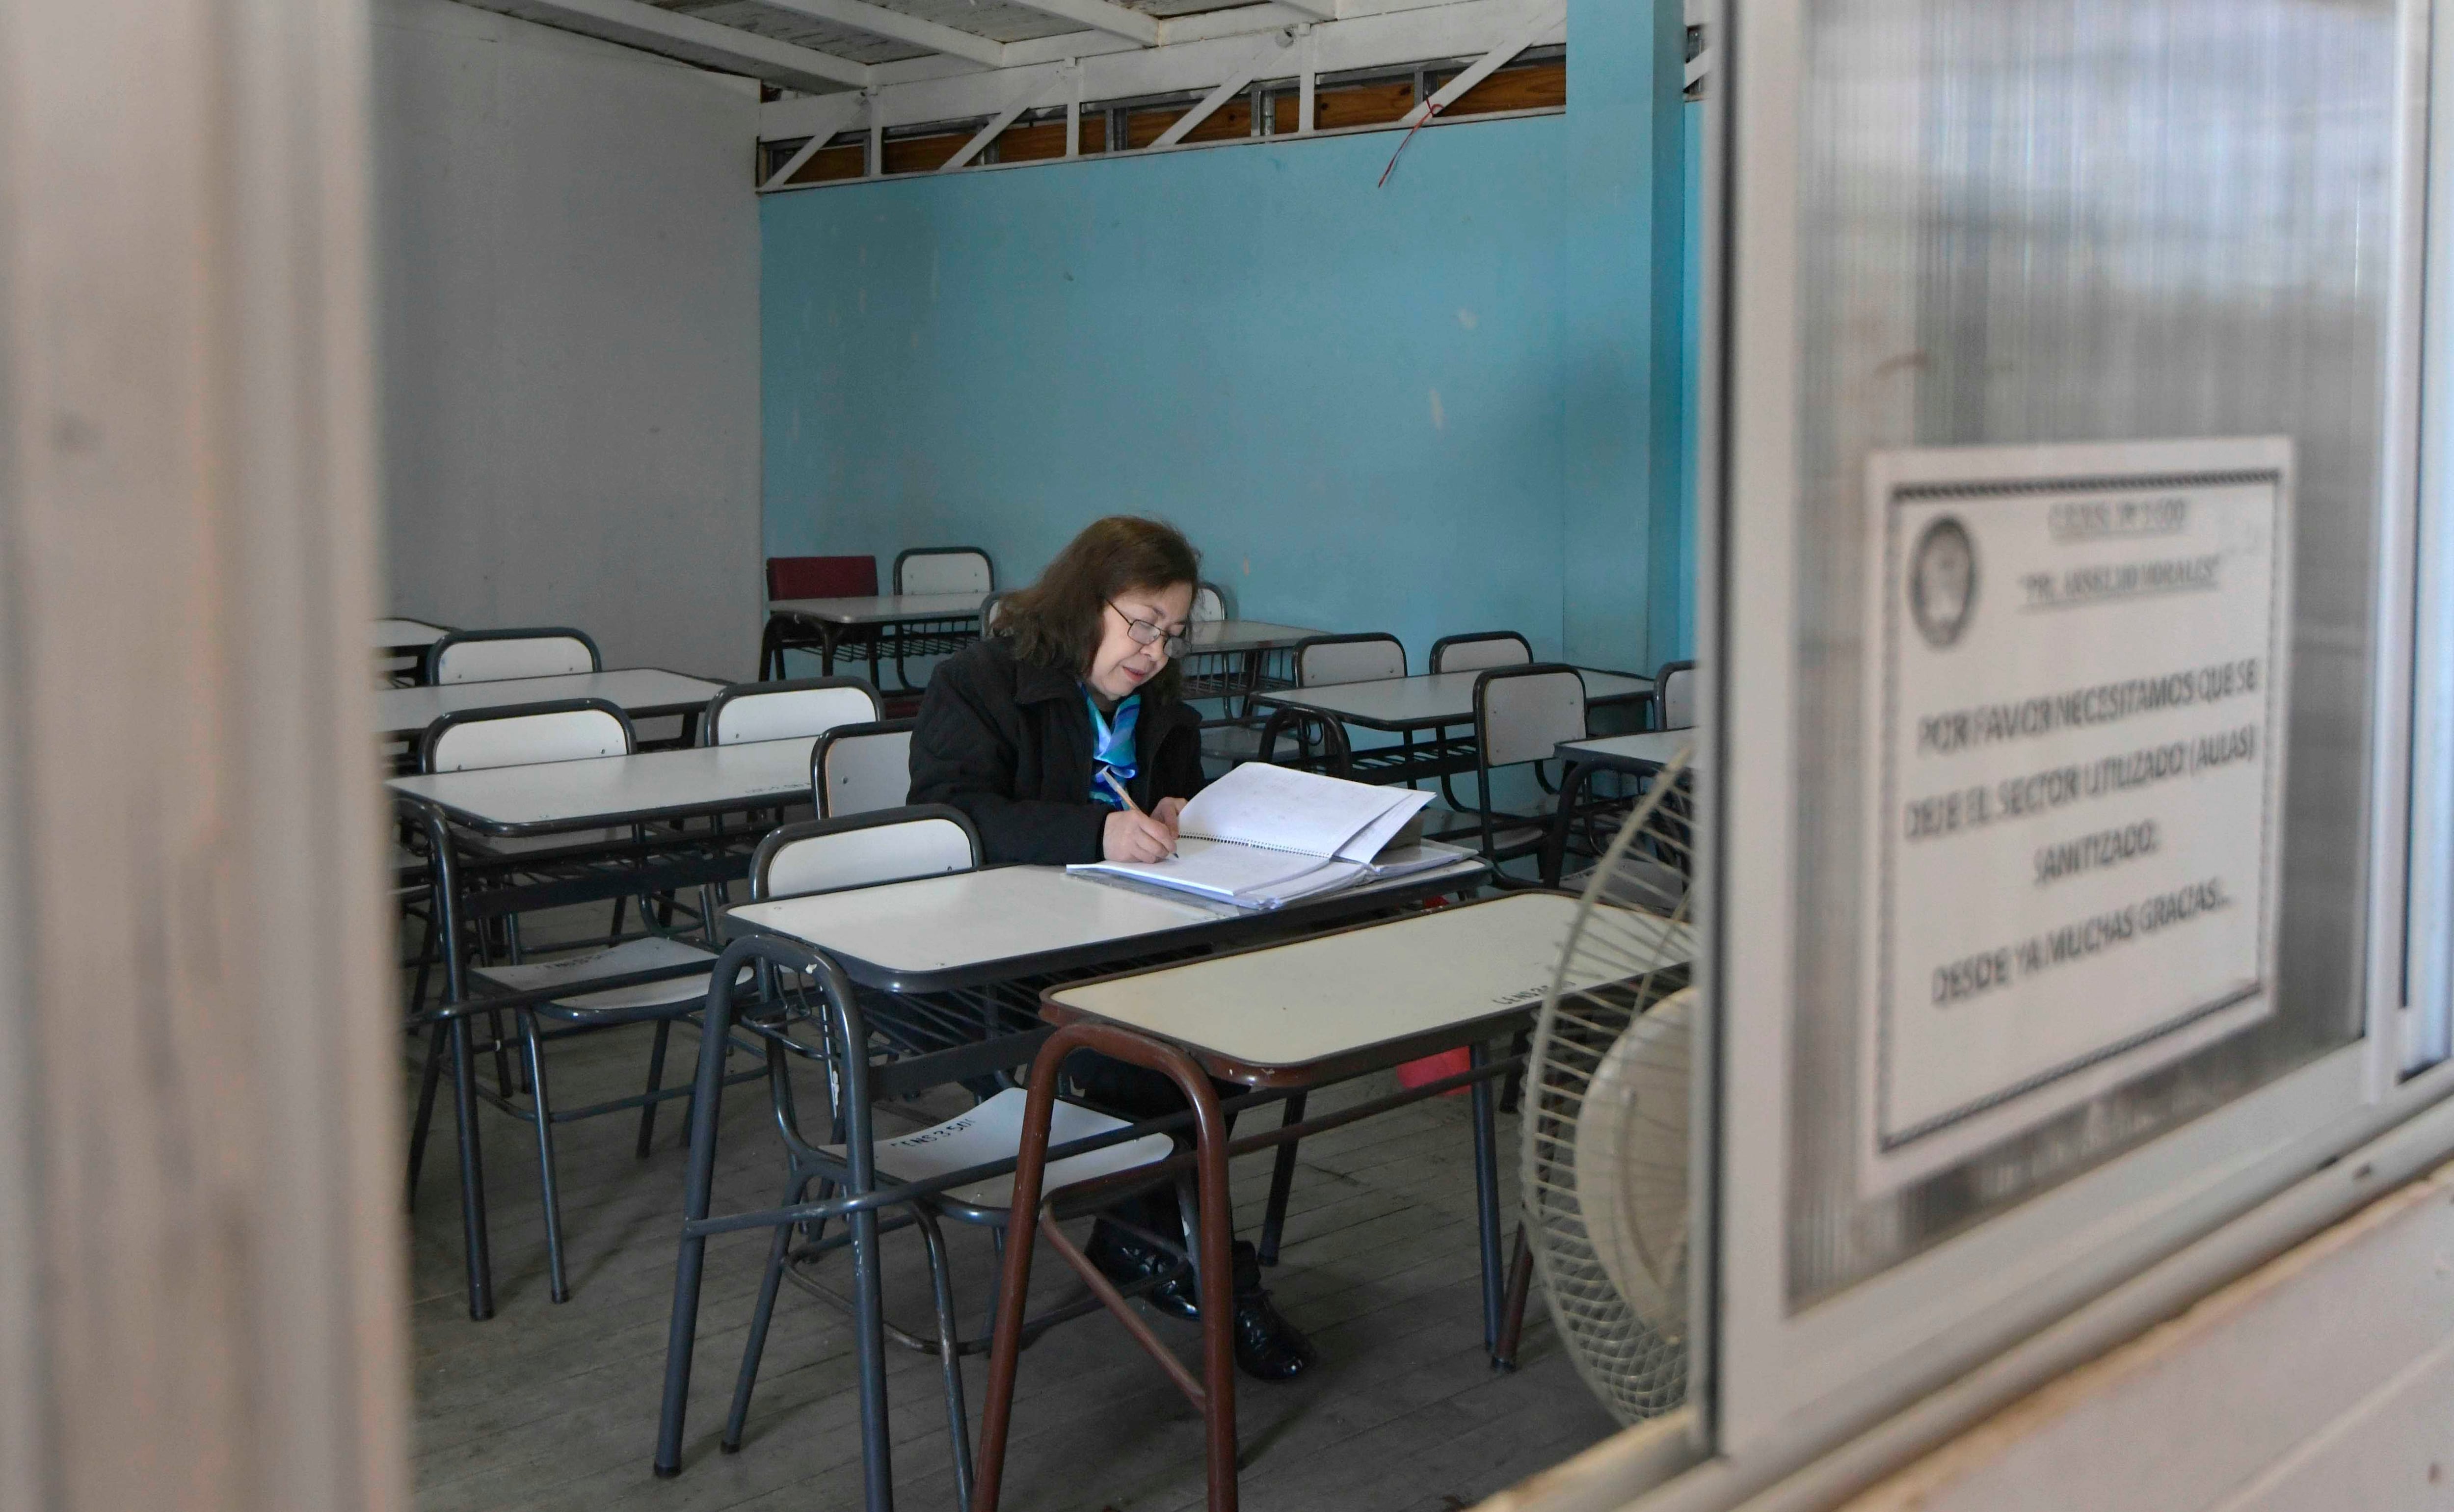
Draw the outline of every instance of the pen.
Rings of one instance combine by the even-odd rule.
[[[1117,796],[1128,811],[1138,816],[1148,817],[1116,777],[1113,771],[1104,767],[1098,770],[1098,776]],[[1169,859],[1177,858],[1177,853],[1172,848]]]

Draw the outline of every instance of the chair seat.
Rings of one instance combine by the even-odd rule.
[[[711,965],[717,958],[703,949],[674,939],[654,936],[609,947],[516,964],[476,967],[476,977],[513,993],[565,988],[579,995],[553,999],[554,1008],[595,1015],[664,1008],[703,1000],[708,993],[709,972],[594,993],[578,992],[590,981],[660,968],[689,964]],[[740,979],[749,980],[753,974],[745,967]]]
[[[935,1126],[875,1144],[878,1171],[902,1182],[920,1182],[974,1166],[1016,1156],[1028,1093],[1008,1088],[961,1115]],[[1043,1196],[1069,1185],[1159,1162],[1174,1155],[1173,1139],[1155,1133],[1126,1142],[1052,1162],[1044,1170]],[[1061,1099],[1053,1106],[1051,1147],[1129,1126],[1125,1121]],[[1003,1209],[1011,1204],[1012,1178],[1008,1175],[948,1190],[942,1197],[955,1205],[981,1209]],[[841,1147],[831,1147],[830,1153],[841,1157]]]

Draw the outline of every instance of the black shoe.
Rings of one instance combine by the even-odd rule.
[[[1181,1267],[1177,1258],[1101,1221],[1096,1225],[1085,1255],[1101,1273],[1123,1291]],[[1152,1305],[1170,1316],[1190,1320],[1197,1317],[1197,1295],[1187,1273],[1142,1294]]]
[[[1251,1242],[1237,1240],[1233,1250],[1234,1307],[1232,1337],[1237,1366],[1254,1379],[1274,1382],[1293,1380],[1318,1361],[1318,1352],[1309,1340],[1277,1312],[1261,1283],[1257,1254]],[[1198,1320],[1198,1290],[1191,1275],[1187,1273],[1148,1293],[1146,1300],[1162,1311],[1187,1320]]]
[[[1316,1348],[1303,1334],[1277,1313],[1266,1291],[1258,1290],[1236,1298],[1233,1341],[1237,1367],[1245,1374],[1260,1381],[1276,1382],[1293,1380],[1310,1368],[1318,1360]]]

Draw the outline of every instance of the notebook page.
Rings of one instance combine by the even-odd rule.
[[[1372,822],[1334,853],[1338,858],[1365,862],[1372,861],[1433,798],[1432,793],[1399,789],[1393,791],[1398,799],[1380,818]]]
[[[1213,841],[1188,836],[1181,837],[1177,857],[1155,862],[1106,861],[1071,865],[1068,872],[1096,873],[1125,877],[1228,901],[1244,901],[1275,896],[1277,891],[1330,865],[1319,856],[1266,849],[1238,843]]]
[[[1330,857],[1407,796],[1428,801],[1428,795],[1357,783],[1257,761],[1236,767],[1190,801],[1180,815],[1178,825],[1180,835]]]

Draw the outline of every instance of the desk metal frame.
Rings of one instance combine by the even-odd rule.
[[[1606,741],[1621,737],[1590,737],[1584,740],[1562,741],[1556,746],[1555,756],[1563,763],[1558,807],[1540,871],[1545,886],[1559,887],[1565,863],[1566,847],[1575,822],[1579,796],[1602,773],[1616,773],[1649,779],[1668,763],[1663,759],[1597,748]],[[1681,732],[1639,732],[1645,736],[1678,735]]]
[[[761,827],[726,830],[720,820],[729,814],[777,811],[795,796],[771,793],[634,813],[574,816],[548,824],[495,824],[431,798],[394,794],[402,824],[426,838],[432,882],[432,927],[443,958],[444,1001],[432,1010],[416,1004],[408,1024],[432,1029],[434,1052],[447,1061],[454,1098],[469,1307],[473,1320],[491,1319],[494,1306],[477,1104],[482,1097],[474,1073],[475,1046],[469,1018],[476,1013],[529,1012],[572,991],[568,986],[526,992],[473,991],[461,937],[463,925],[538,909],[714,885],[741,877]],[[483,857],[464,855],[454,833],[454,821],[478,834],[510,837],[633,826],[632,840],[523,855]],[[591,993],[687,977],[706,968],[686,965],[590,980]],[[409,1178],[412,1190],[439,1078],[431,1070],[421,1088]],[[686,831],[676,823],[692,816],[715,820],[708,831]],[[537,1119],[540,1149],[551,1150],[552,1130],[547,1120]],[[499,1078],[508,1080],[499,1034],[493,1045]],[[652,822],[677,827],[649,831]]]
[[[1473,686],[1479,669],[1256,693],[1250,702],[1275,711],[1263,728],[1261,759],[1271,759],[1278,734],[1292,734],[1308,741],[1317,729],[1324,744],[1323,756],[1301,763],[1318,766],[1337,776],[1373,782],[1409,784],[1438,778],[1451,809],[1464,809],[1446,786],[1451,777],[1475,771]],[[1436,677],[1455,678],[1466,690],[1464,706],[1410,716],[1377,716],[1339,708],[1338,695],[1343,691],[1424,680]],[[1627,704],[1649,707],[1655,694],[1649,677],[1640,674],[1578,666],[1577,672],[1642,681],[1642,688],[1587,696],[1587,709]],[[1350,727],[1400,736],[1400,746],[1357,752],[1344,731]],[[1419,745],[1416,737],[1426,733],[1432,739]]]
[[[892,1506],[891,1465],[884,1426],[883,1317],[875,1282],[875,1209],[1013,1171],[1011,1159],[923,1183],[877,1187],[869,1107],[875,1101],[1031,1064],[1056,1030],[1038,1017],[1039,995],[1049,987],[1127,967],[1172,964],[1224,944],[1323,932],[1307,926],[1404,908],[1472,886],[1485,872],[1477,862],[1267,912],[1207,919],[1172,929],[928,971],[908,971],[812,945],[733,916],[727,924],[740,930],[714,970],[694,1094],[691,1152],[654,1469],[659,1478],[678,1475],[706,1238],[718,1233],[797,1225],[872,1214],[868,1228],[855,1221],[855,1320],[860,1342],[868,1508]],[[878,1036],[905,1053],[879,1065],[859,1055],[837,1058],[851,1183],[829,1200],[710,1217],[725,1038],[738,1022],[732,978],[746,961],[804,975],[846,1044],[868,1045]],[[1191,1125],[1189,1112],[1062,1146],[1058,1158]],[[1275,1145],[1360,1116],[1347,1109],[1313,1125],[1294,1124],[1256,1138]],[[1125,1174],[1128,1184],[1185,1166],[1178,1161]],[[893,996],[893,1003],[862,1002],[855,984]],[[1234,1106],[1279,1100],[1286,1095],[1273,1091],[1236,1100]],[[902,1025],[879,1025],[872,1015],[878,1008],[906,1018]],[[1407,1102],[1448,1089],[1442,1084],[1398,1096]],[[1076,1193],[1096,1189],[1095,1182],[1067,1190],[1069,1209]],[[1003,1000],[1018,988],[1020,1003]]]
[[[821,658],[822,675],[833,675],[835,658],[848,643],[866,648],[871,685],[882,695],[913,696],[924,691],[910,684],[905,657],[950,654],[979,635],[979,614],[976,604],[968,612],[950,612],[943,607],[863,612],[832,612],[815,606],[923,598],[945,600],[961,595],[890,595],[862,599],[789,600],[771,604],[761,642],[760,680],[780,680],[786,676],[785,652],[795,649],[816,649]],[[889,688],[882,682],[881,658],[890,643],[897,670],[897,686]],[[805,635],[795,635],[795,628],[816,633],[815,645]]]
[[[1492,1081],[1522,1069],[1522,1057],[1490,1058],[1482,1045],[1470,1071],[1228,1141],[1224,1115],[1300,1097],[1306,1091],[1467,1041],[1465,1034],[1499,1037],[1532,1019],[1531,1006],[1513,1009],[1447,1034],[1420,1037],[1331,1066],[1301,1087],[1270,1085],[1222,1102],[1181,1053],[1142,1036],[1097,1025],[1042,1026],[983,1045],[1007,1065],[1033,1064],[1027,1128],[1041,1132],[1016,1156],[917,1182],[893,1182],[876,1172],[871,1106],[905,1080],[860,1056],[838,1057],[848,1179],[832,1197],[759,1210],[711,1215],[723,1085],[724,1043],[741,1019],[732,982],[744,964],[800,974],[809,980],[842,1044],[865,1044],[871,1031],[849,975],[834,957],[784,937],[753,932],[729,944],[713,972],[692,1108],[692,1138],[654,1472],[661,1479],[679,1475],[706,1242],[717,1234],[846,1220],[853,1236],[855,1352],[861,1385],[865,1508],[884,1512],[893,1505],[885,1378],[885,1326],[877,1260],[880,1210],[1010,1173],[1017,1178],[1014,1212],[1036,1211],[1038,1223],[1011,1223],[991,1359],[990,1411],[1010,1401],[1015,1362],[1023,1344],[1024,1310],[1006,1301],[1027,1295],[1027,1267],[1035,1226],[1212,1418],[1212,1505],[1217,1507],[1222,1421],[1227,1507],[1234,1506],[1232,1300],[1225,1162],[1232,1155],[1291,1146],[1303,1138],[1470,1085],[1484,1116],[1477,1136],[1477,1176],[1482,1182],[1486,1269],[1498,1277],[1497,1139],[1487,1138]],[[1102,1189],[1134,1187],[1177,1171],[1196,1171],[1201,1252],[1196,1267],[1206,1319],[1205,1381],[1197,1386],[1095,1267],[1056,1228],[1056,1205],[1038,1191],[1046,1163],[1158,1133],[1177,1133],[1195,1129],[1197,1148],[1162,1162],[1065,1189],[1068,1211],[1093,1206]],[[1187,1093],[1188,1110],[1060,1145],[1049,1144],[1047,1117],[1064,1055],[1076,1044],[1150,1062],[1152,1047]],[[1005,1430],[997,1418],[996,1461],[987,1459],[988,1426],[973,1505],[994,1506]],[[1486,1284],[1487,1338],[1497,1338],[1499,1303],[1494,1284]],[[1024,1286],[1014,1281],[1016,1252],[1023,1256]]]

